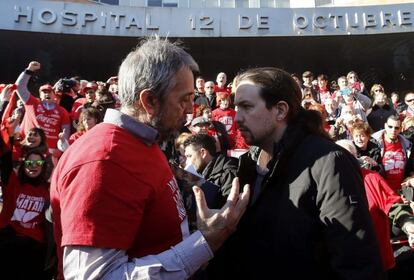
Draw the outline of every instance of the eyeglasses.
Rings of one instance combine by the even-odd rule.
[[[387,126],[389,129],[400,130],[400,127],[399,126],[395,126],[389,125],[387,123]]]
[[[405,102],[410,103],[414,101],[414,99],[409,99],[405,100]]]
[[[24,163],[25,167],[36,167],[36,166],[40,167],[44,165],[45,161],[46,160],[25,160]]]

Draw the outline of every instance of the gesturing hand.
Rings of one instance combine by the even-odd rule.
[[[409,246],[414,249],[414,224],[411,223],[405,226],[406,233],[407,231]]]
[[[213,252],[217,250],[231,234],[235,231],[240,220],[245,211],[249,201],[250,191],[249,185],[245,185],[242,193],[239,193],[239,182],[238,178],[235,178],[232,183],[232,188],[225,204],[221,209],[209,209],[206,202],[203,191],[198,187],[194,185],[193,189],[197,206],[197,226],[205,238]]]

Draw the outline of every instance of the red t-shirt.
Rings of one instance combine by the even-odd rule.
[[[401,198],[397,195],[394,192],[387,184],[385,180],[376,172],[365,169],[361,169],[363,175],[365,188],[369,207],[369,211],[372,219],[379,245],[384,268],[386,271],[395,266],[395,261],[392,248],[390,242],[390,231],[388,213],[393,204],[402,202]]]
[[[230,108],[223,110],[220,108],[218,108],[212,111],[212,118],[214,121],[218,121],[224,124],[226,128],[230,142],[231,149],[235,146],[237,135],[236,125],[235,120],[236,111],[234,109]]]
[[[44,215],[46,208],[49,204],[49,191],[47,185],[39,186],[35,186],[28,184],[21,184],[14,172],[12,172],[7,186],[3,188],[3,195],[4,197],[3,208],[0,215],[0,229],[10,225],[18,235],[26,236],[34,239],[40,242],[43,242],[44,238],[43,224],[45,220],[45,215]]]
[[[386,180],[389,186],[394,190],[398,190],[401,188],[401,184],[404,178],[404,174],[405,158],[402,146],[400,141],[397,141],[397,143],[389,143],[385,140],[383,135],[384,150],[384,154],[382,160],[385,171],[386,176]]]
[[[87,103],[87,100],[84,96],[83,98],[79,98],[74,101],[71,111],[71,115],[72,120],[78,120],[82,111],[82,108],[85,103]]]
[[[216,94],[220,92],[226,92],[231,95],[232,91],[232,88],[230,87],[220,87],[217,85],[214,86],[214,91]]]
[[[68,142],[69,142],[70,146],[71,145],[78,139],[86,133],[83,131],[80,132],[76,132],[71,135]]]
[[[69,115],[66,110],[62,107],[56,104],[55,109],[47,110],[42,104],[40,100],[31,95],[25,105],[25,115],[21,125],[22,131],[26,134],[28,130],[34,127],[39,127],[43,129],[46,135],[48,147],[53,149],[57,149],[58,136],[60,132],[63,125],[69,125],[70,123]]]
[[[60,266],[62,261],[63,245],[78,245],[126,250],[129,257],[140,257],[150,254],[157,254],[178,243],[189,234],[185,210],[177,184],[165,156],[157,144],[147,145],[140,138],[113,124],[101,123],[72,144],[60,159],[53,175],[51,183],[51,201],[55,222],[55,238],[59,250]]]

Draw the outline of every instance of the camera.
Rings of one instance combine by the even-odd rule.
[[[57,84],[57,91],[64,93],[67,93],[71,91],[74,86],[76,86],[76,81],[68,78],[63,78],[59,80]]]

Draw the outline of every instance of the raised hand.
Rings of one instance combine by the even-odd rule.
[[[31,71],[36,71],[40,69],[41,65],[39,62],[35,61],[31,61],[28,66],[27,69]]]
[[[221,209],[209,209],[206,202],[203,191],[198,187],[194,185],[193,189],[197,206],[197,226],[205,238],[213,252],[217,250],[231,234],[235,231],[240,220],[245,211],[249,201],[250,193],[250,189],[249,185],[245,185],[242,193],[239,193],[239,181],[237,177],[233,181],[231,190],[226,203]]]
[[[3,101],[9,101],[11,97],[13,90],[14,88],[15,90],[15,85],[13,84],[9,84],[1,91],[0,96],[0,100]]]

